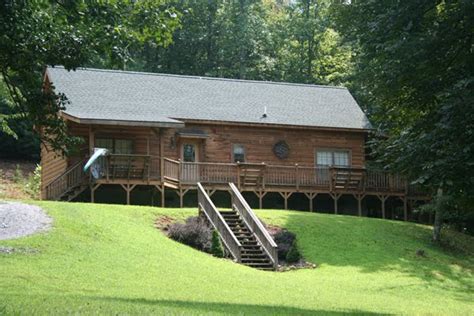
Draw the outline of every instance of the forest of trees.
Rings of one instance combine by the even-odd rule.
[[[437,227],[450,216],[463,228],[472,216],[474,207],[474,2],[470,0],[437,1],[433,0],[405,1],[253,0],[224,0],[112,1],[107,4],[100,1],[29,1],[2,1],[0,18],[0,70],[4,86],[0,109],[0,128],[5,134],[0,136],[2,141],[21,127],[34,126],[45,131],[42,140],[67,153],[66,145],[75,143],[65,132],[64,123],[52,114],[67,104],[67,95],[45,95],[40,88],[44,66],[61,64],[70,69],[82,66],[193,75],[347,86],[369,116],[375,128],[369,143],[374,162],[383,168],[405,174],[414,182],[424,186],[436,195],[429,207],[437,210],[435,220]],[[29,123],[20,126],[9,123],[19,117]],[[45,103],[58,105],[54,107],[43,107]],[[434,239],[439,239],[439,231],[435,230]]]

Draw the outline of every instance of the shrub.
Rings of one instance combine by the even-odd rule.
[[[293,244],[289,250],[285,258],[288,263],[293,263],[298,262],[301,258],[301,254],[298,249],[296,239],[293,243]]]
[[[176,241],[177,241],[202,251],[209,251],[211,246],[211,230],[205,220],[199,217],[189,217],[185,223],[175,223],[170,226],[168,233],[169,237]]]
[[[224,252],[220,238],[217,231],[213,229],[212,233],[211,252],[211,254],[215,256],[220,258],[224,257]]]
[[[285,230],[281,230],[274,236],[274,240],[278,247],[278,258],[281,260],[286,260],[287,255],[291,248],[295,242],[296,238],[295,234],[289,231]]]
[[[38,163],[33,173],[29,176],[27,181],[25,185],[25,191],[31,198],[35,199],[39,198],[39,196],[41,185],[41,167]]]
[[[17,164],[12,178],[14,182],[18,184],[23,182],[24,180],[23,172],[22,171],[19,164]]]

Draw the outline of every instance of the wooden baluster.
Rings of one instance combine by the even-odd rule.
[[[299,171],[298,173],[299,167],[297,163],[295,165],[295,178],[296,186],[296,190],[299,191]]]

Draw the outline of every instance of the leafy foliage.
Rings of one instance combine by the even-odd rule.
[[[415,2],[383,1],[356,1],[351,4],[338,4],[334,5],[340,31],[355,44],[358,58],[354,80],[358,98],[367,106],[373,122],[381,136],[374,139],[371,144],[373,152],[381,164],[394,171],[404,173],[416,183],[421,184],[433,192],[437,191],[454,199],[463,199],[474,195],[474,112],[474,72],[473,61],[474,1],[431,1],[425,0]],[[438,212],[444,212],[438,207]]]
[[[278,247],[278,258],[281,260],[286,260],[287,255],[292,247],[295,243],[296,239],[296,235],[293,233],[287,230],[281,230],[274,236],[274,240]]]
[[[224,251],[218,232],[215,230],[212,231],[212,236],[210,253],[215,256],[221,258],[224,256]]]
[[[35,169],[31,175],[30,174],[24,186],[24,190],[31,198],[35,199],[39,199],[40,195],[41,187],[41,165],[37,164]]]
[[[172,31],[178,26],[177,14],[171,9],[166,9],[160,1],[115,1],[108,3],[97,1],[84,2],[80,1],[21,1],[11,0],[0,3],[0,75],[7,88],[11,103],[18,109],[19,116],[28,121],[30,125],[34,125],[42,140],[52,148],[67,153],[69,148],[77,144],[79,140],[68,135],[65,122],[57,114],[68,105],[67,97],[59,91],[54,91],[54,83],[43,87],[43,73],[46,65],[63,65],[68,69],[73,69],[79,66],[86,65],[97,56],[106,56],[109,65],[124,67],[129,58],[129,49],[150,41],[156,45],[166,45],[170,43]],[[8,117],[3,114],[0,118],[0,126],[3,132],[14,134],[13,130],[8,126]]]
[[[290,248],[285,258],[288,263],[293,263],[298,262],[301,258],[302,257],[300,251],[299,253],[298,247],[296,242],[296,240]]]
[[[205,251],[209,251],[211,248],[211,230],[205,220],[200,217],[190,217],[183,223],[175,223],[170,226],[168,233],[169,237],[176,241],[183,243],[199,250]]]
[[[0,95],[0,122],[4,123],[3,133],[0,133],[0,142],[2,145],[2,149],[0,152],[0,158],[19,159],[39,160],[39,138],[30,122],[21,119],[15,109],[5,96]]]
[[[159,72],[265,80],[315,83],[326,84],[343,84],[351,70],[351,46],[343,44],[341,38],[330,23],[327,2],[322,0],[274,1],[259,0],[255,1],[244,0],[228,1],[221,0],[201,1],[180,1],[174,0],[170,2],[177,10],[182,12],[182,27],[173,34],[173,44],[167,47],[148,47],[135,55],[135,69]]]

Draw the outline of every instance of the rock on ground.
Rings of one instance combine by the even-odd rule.
[[[15,202],[4,202],[0,201],[0,240],[13,239],[48,230],[51,227],[52,219],[38,206]]]

